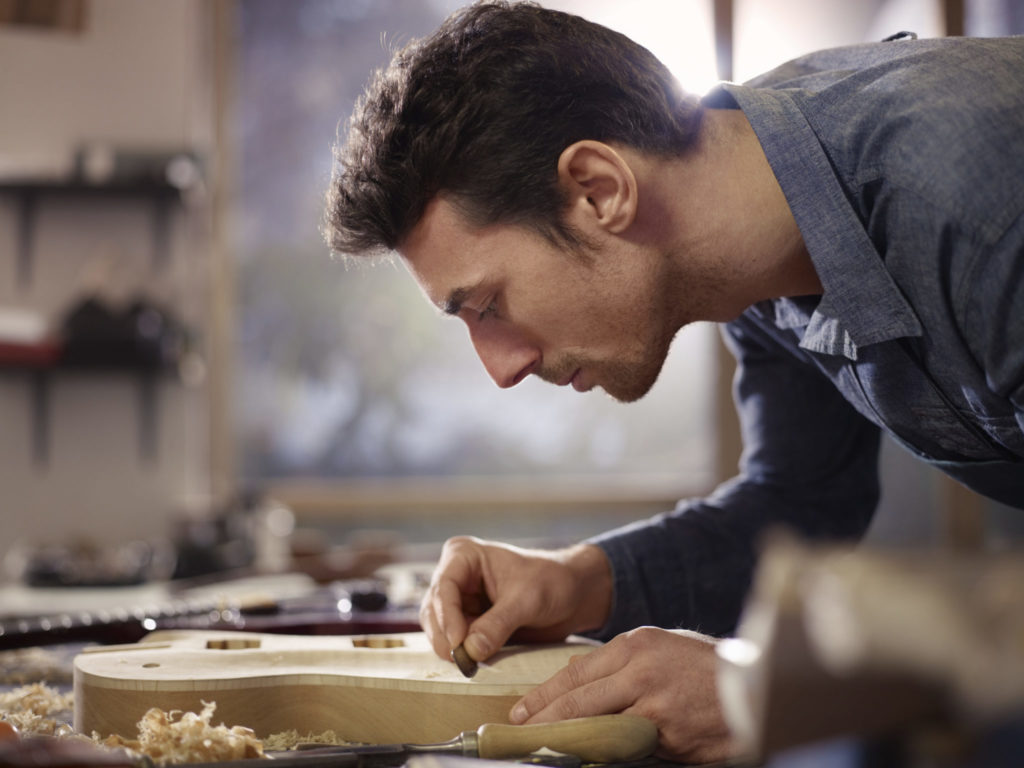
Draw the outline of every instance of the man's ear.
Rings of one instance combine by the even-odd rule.
[[[569,213],[571,217],[582,216],[584,221],[589,220],[592,226],[597,226],[611,233],[618,234],[627,229],[635,220],[637,213],[637,182],[633,171],[620,154],[606,143],[590,140],[583,140],[574,143],[562,151],[558,163],[558,173],[560,182],[569,195]]]

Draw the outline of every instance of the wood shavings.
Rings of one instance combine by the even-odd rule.
[[[263,748],[268,751],[283,751],[296,749],[299,745],[348,746],[355,744],[345,739],[333,730],[329,730],[315,734],[311,733],[301,734],[295,729],[272,734],[263,740]]]
[[[62,694],[57,690],[41,683],[35,683],[18,688],[8,692],[0,693],[0,717],[15,726],[22,735],[36,735],[59,736],[71,735],[73,731],[67,722],[62,722],[73,706],[73,693]]]
[[[0,692],[0,719],[13,725],[22,736],[39,735],[90,741],[104,748],[129,750],[134,753],[146,755],[159,764],[207,762],[265,757],[264,750],[281,751],[291,750],[303,744],[352,745],[334,730],[302,734],[294,730],[275,733],[260,741],[251,729],[241,726],[210,725],[217,704],[204,701],[201,713],[175,711],[167,712],[157,708],[149,709],[137,725],[138,735],[134,740],[115,735],[104,738],[94,732],[90,737],[75,732],[70,725],[74,696],[41,683],[34,683],[6,692]]]
[[[213,762],[263,757],[263,745],[251,729],[241,726],[228,727],[224,725],[212,726],[210,722],[216,707],[215,703],[204,701],[202,713],[174,711],[166,712],[156,708],[148,710],[138,724],[138,738],[132,741],[116,735],[103,740],[97,739],[103,746],[128,749],[146,755],[159,764],[178,763]]]

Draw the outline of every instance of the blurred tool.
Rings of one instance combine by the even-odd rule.
[[[1024,715],[1024,559],[1018,552],[972,555],[944,551],[880,552],[867,549],[809,548],[789,539],[776,539],[765,551],[736,638],[719,642],[719,688],[725,714],[736,739],[748,754],[762,758],[792,747],[830,738],[898,733],[911,734],[934,728],[949,736],[959,734],[966,745],[977,734]]]
[[[61,360],[64,365],[88,368],[120,367],[147,370],[157,370],[174,366],[180,361],[189,342],[189,335],[182,324],[167,310],[144,298],[137,298],[122,310],[115,308],[99,297],[88,295],[68,310],[62,325],[63,350]]]
[[[5,560],[5,569],[9,576],[31,587],[49,588],[92,587],[128,587],[166,578],[170,575],[174,560],[169,546],[141,540],[121,542],[102,542],[86,537],[77,537],[64,542],[54,541],[33,545],[21,543],[12,547]]]

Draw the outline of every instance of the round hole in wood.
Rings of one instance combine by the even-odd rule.
[[[259,639],[241,638],[221,638],[208,640],[206,644],[207,649],[216,650],[230,650],[253,649],[259,649],[261,646]]]
[[[383,636],[363,636],[361,637],[353,637],[352,642],[353,647],[360,648],[378,648],[376,649],[404,647],[405,645],[403,638]]]

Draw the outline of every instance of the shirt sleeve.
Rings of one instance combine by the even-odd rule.
[[[1005,434],[1004,443],[1020,452],[1020,446],[1024,444],[1024,212],[1021,212],[1010,228],[975,261],[970,279],[963,281],[964,288],[962,324],[964,338],[984,373],[988,389],[1008,401],[1014,411],[1016,434]]]
[[[759,541],[766,530],[782,526],[810,539],[848,540],[861,537],[870,523],[879,498],[878,470],[879,430],[848,404],[833,384],[811,363],[782,348],[769,331],[746,315],[724,327],[724,338],[739,362],[733,390],[745,443],[738,476],[722,485],[708,498],[683,501],[673,511],[605,533],[590,540],[603,548],[611,562],[614,579],[613,607],[609,622],[593,635],[603,639],[641,625],[691,629],[719,637],[735,629],[752,577]]]

